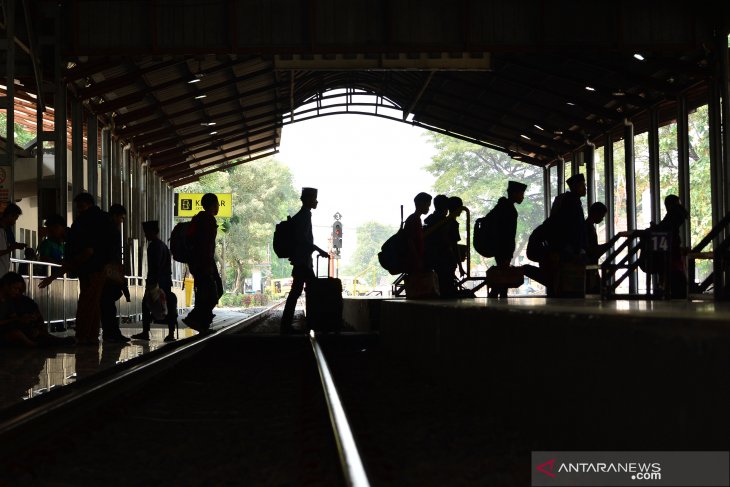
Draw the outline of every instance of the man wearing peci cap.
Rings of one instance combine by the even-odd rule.
[[[294,331],[292,324],[296,305],[306,283],[310,280],[315,278],[312,255],[315,250],[323,257],[327,257],[329,253],[314,245],[311,218],[311,210],[316,208],[318,204],[317,197],[317,189],[304,187],[301,193],[302,208],[292,218],[294,230],[294,250],[290,261],[293,267],[292,272],[293,282],[284,309],[280,326],[281,333],[290,333]]]
[[[163,340],[167,342],[176,340],[174,334],[177,323],[177,297],[172,291],[172,268],[171,255],[167,246],[159,237],[159,221],[147,221],[142,223],[144,235],[148,242],[147,251],[147,274],[145,286],[148,291],[158,286],[164,292],[168,311],[164,321],[168,328],[168,336]],[[152,317],[146,298],[142,305],[143,331],[130,337],[134,339],[146,341],[150,339],[149,334]]]
[[[524,195],[527,185],[514,181],[509,181],[507,189],[507,197],[500,197],[493,211],[492,222],[493,228],[500,229],[495,234],[495,240],[494,245],[496,266],[501,267],[509,267],[511,263],[516,246],[515,242],[516,234],[518,213],[514,204],[521,204],[524,199]],[[489,292],[488,297],[507,298],[508,287],[492,287]]]

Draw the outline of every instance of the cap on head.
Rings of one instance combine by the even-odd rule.
[[[585,178],[584,174],[580,173],[572,175],[570,178],[569,177],[566,181],[566,185],[567,184],[569,188],[573,188],[576,185],[580,183],[585,183]]]
[[[526,191],[527,185],[519,182],[513,181],[508,181],[508,185],[507,192],[510,193],[518,193]]]
[[[127,212],[124,206],[120,204],[117,203],[110,205],[108,213],[113,216],[118,215],[125,215],[128,213]]]
[[[159,221],[155,220],[151,220],[153,221],[148,221],[142,222],[143,231],[146,233],[151,234],[158,234],[159,232]]]
[[[303,187],[301,193],[301,199],[309,198],[312,197],[316,198],[319,191],[315,188],[307,187]]]

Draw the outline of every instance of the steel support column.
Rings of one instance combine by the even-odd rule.
[[[4,4],[6,43],[6,59],[5,76],[6,94],[4,107],[6,110],[6,126],[5,141],[6,153],[2,158],[0,165],[7,166],[5,177],[11,178],[8,187],[8,203],[14,202],[14,178],[15,146],[14,128],[15,114],[15,91],[14,87],[15,71],[15,55],[16,51],[15,38],[15,0],[5,0]]]
[[[595,145],[589,141],[588,141],[584,150],[584,154],[585,172],[587,188],[587,203],[588,209],[596,201],[595,168]]]
[[[712,223],[713,227],[721,220],[725,212],[724,180],[725,174],[722,153],[722,117],[720,80],[715,78],[710,81],[710,88],[708,108],[709,130],[709,145],[711,181]],[[716,298],[721,290],[722,280],[722,267],[719,259],[714,259],[713,266],[713,273],[714,279],[713,286]],[[713,249],[717,249],[722,241],[722,236],[718,235],[713,241]]]
[[[651,221],[656,224],[661,220],[661,199],[659,149],[659,136],[658,115],[656,109],[651,109],[649,113],[648,147],[649,153],[649,173],[651,212]]]
[[[682,95],[677,99],[677,146],[678,162],[678,195],[682,204],[688,212],[691,212],[690,185],[689,146],[689,133],[688,110],[686,96]],[[680,229],[682,239],[686,246],[691,247],[691,219],[690,217]],[[691,285],[695,279],[695,269],[694,260],[688,260],[688,279]]]
[[[130,168],[132,164],[132,156],[130,150],[130,146],[123,147],[122,154],[120,172],[120,187],[121,197],[118,202],[128,210],[128,216],[131,210],[130,205],[130,189],[131,185],[130,176]],[[129,225],[125,224],[123,227],[123,236],[125,244],[131,236],[129,230]]]
[[[613,141],[610,132],[605,135],[604,152],[604,187],[605,203],[607,210],[605,229],[605,235],[607,243],[615,236],[615,209],[614,186],[614,170]]]
[[[551,193],[550,168],[548,165],[547,167],[543,167],[543,189],[544,217],[546,219],[549,217],[551,204],[552,200]]]
[[[101,207],[106,210],[109,206],[111,185],[110,184],[111,144],[111,136],[110,129],[103,127],[101,135],[101,182],[100,186],[101,190]]]
[[[54,147],[54,171],[55,185],[58,190],[58,202],[59,214],[66,216],[69,212],[68,202],[69,198],[68,190],[67,141],[67,90],[64,75],[64,61],[63,46],[60,40],[64,31],[63,15],[61,11],[63,7],[58,5],[55,14],[55,32],[58,40],[55,44],[54,65],[55,94],[54,99],[54,130],[55,134]]]
[[[72,182],[72,195],[74,196],[82,192],[85,188],[84,181],[83,152],[83,120],[82,105],[74,98],[71,102],[71,141],[72,145],[71,150]]]
[[[636,199],[635,176],[634,143],[634,127],[632,121],[624,120],[624,147],[625,169],[626,195],[627,230],[632,231],[636,229]],[[629,290],[630,294],[635,294],[638,290],[638,277],[636,272],[632,272],[629,278]],[[631,259],[632,264],[635,260],[635,257]]]
[[[581,158],[581,152],[579,151],[574,151],[571,155],[571,176],[578,174],[580,172]]]
[[[87,190],[99,200],[98,175],[98,121],[95,115],[89,114],[87,121]]]
[[[559,159],[557,166],[557,194],[561,194],[565,192],[565,160]]]

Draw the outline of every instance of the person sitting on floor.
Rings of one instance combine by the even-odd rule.
[[[42,316],[38,307],[34,300],[24,294],[26,290],[25,282],[22,276],[14,272],[9,272],[0,279],[0,343],[30,347],[66,346],[75,344],[75,339],[71,337],[59,337],[49,334]]]

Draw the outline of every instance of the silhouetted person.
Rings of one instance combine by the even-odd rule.
[[[438,262],[438,257],[447,252],[448,243],[447,230],[448,196],[441,194],[434,197],[433,201],[434,211],[424,219],[424,235],[426,266],[428,270],[435,270]]]
[[[685,266],[681,244],[680,228],[683,226],[689,215],[686,209],[682,206],[681,201],[677,195],[668,195],[664,200],[666,212],[664,217],[654,230],[662,232],[666,232],[670,234],[671,244],[669,258],[669,275],[665,275],[664,266],[658,267],[663,289],[669,289],[670,296],[673,298],[685,298],[687,295],[687,274]]]
[[[13,227],[23,211],[16,204],[10,203],[4,209],[0,218],[0,277],[10,271],[11,262],[10,260],[15,250],[23,249],[27,246],[22,243],[17,243],[13,231]]]
[[[317,251],[323,257],[327,257],[328,253],[314,245],[311,218],[311,210],[316,209],[318,204],[317,197],[317,188],[302,188],[301,197],[302,207],[292,218],[294,229],[294,245],[293,256],[289,259],[293,267],[292,272],[293,283],[287,298],[280,325],[280,332],[285,333],[291,333],[295,331],[292,325],[296,305],[306,283],[315,277],[313,266],[312,252]]]
[[[121,334],[116,302],[124,294],[128,303],[130,299],[129,292],[125,278],[124,283],[114,282],[108,279],[105,283],[101,298],[101,311],[102,333],[103,340],[108,342],[125,343],[131,339]],[[121,227],[125,222],[127,211],[121,204],[112,204],[109,209],[109,217],[112,224],[109,241],[109,252],[107,264],[113,266],[123,274],[123,249]]]
[[[195,330],[201,332],[209,330],[214,316],[212,312],[223,292],[222,283],[215,260],[215,251],[217,228],[216,216],[219,209],[219,202],[217,196],[212,193],[206,193],[201,199],[201,205],[205,208],[192,218],[188,238],[192,241],[193,257],[189,265],[189,270],[193,277],[195,286],[195,305],[193,309],[183,321],[186,325]]]
[[[427,214],[431,204],[432,196],[424,192],[420,192],[414,199],[415,207],[415,212],[406,218],[404,226],[404,230],[406,238],[406,247],[407,251],[406,258],[406,272],[410,274],[422,272],[426,270],[424,234],[421,216]]]
[[[79,279],[79,294],[75,324],[77,341],[81,345],[98,344],[101,313],[100,301],[106,278],[104,267],[111,255],[110,242],[114,231],[109,215],[96,206],[94,196],[88,193],[80,193],[74,199],[78,215],[69,232],[68,252],[61,267],[53,269],[52,274],[41,281],[38,288],[44,288],[57,278],[69,271],[75,272]]]
[[[551,227],[550,244],[553,249],[559,252],[561,261],[573,261],[579,258],[584,260],[586,248],[586,237],[585,216],[581,200],[586,194],[586,187],[584,174],[576,174],[565,180],[570,190],[554,198],[551,210]]]
[[[174,341],[177,321],[177,298],[172,289],[172,265],[170,251],[163,241],[159,237],[159,221],[147,221],[142,223],[144,234],[148,242],[147,251],[147,266],[146,289],[151,289],[157,286],[165,293],[168,312],[164,322],[168,325],[168,334],[164,341]],[[143,326],[143,332],[132,336],[132,339],[149,340],[150,325],[153,320],[150,310],[145,300],[143,300],[142,310]]]
[[[38,246],[38,260],[45,262],[61,265],[64,257],[64,243],[66,227],[66,222],[60,215],[56,214],[47,218],[44,223],[45,229],[45,237]],[[43,266],[36,266],[34,270],[36,274],[45,276],[49,275],[49,267]]]
[[[457,266],[462,277],[465,273],[461,261],[458,243],[461,239],[459,229],[459,223],[457,219],[461,214],[463,210],[463,203],[460,197],[450,197],[448,200],[448,213],[445,223],[445,231],[446,245],[437,256],[434,270],[436,271],[439,281],[439,288],[441,297],[450,298],[458,297],[458,293],[456,279],[456,272]]]
[[[515,243],[518,213],[514,204],[521,204],[524,199],[524,194],[527,187],[525,184],[509,180],[507,190],[507,197],[501,197],[492,211],[492,228],[499,230],[494,233],[495,239],[494,246],[496,266],[506,268],[510,266],[516,246]],[[492,297],[507,298],[508,291],[508,287],[492,287],[489,292],[488,297]]]
[[[25,276],[30,276],[30,263],[22,262],[18,264],[17,270],[18,274]],[[31,247],[26,247],[24,250],[24,255],[23,260],[30,261],[34,261],[36,258],[36,251]],[[35,274],[39,268],[39,266],[34,266],[33,270]]]

